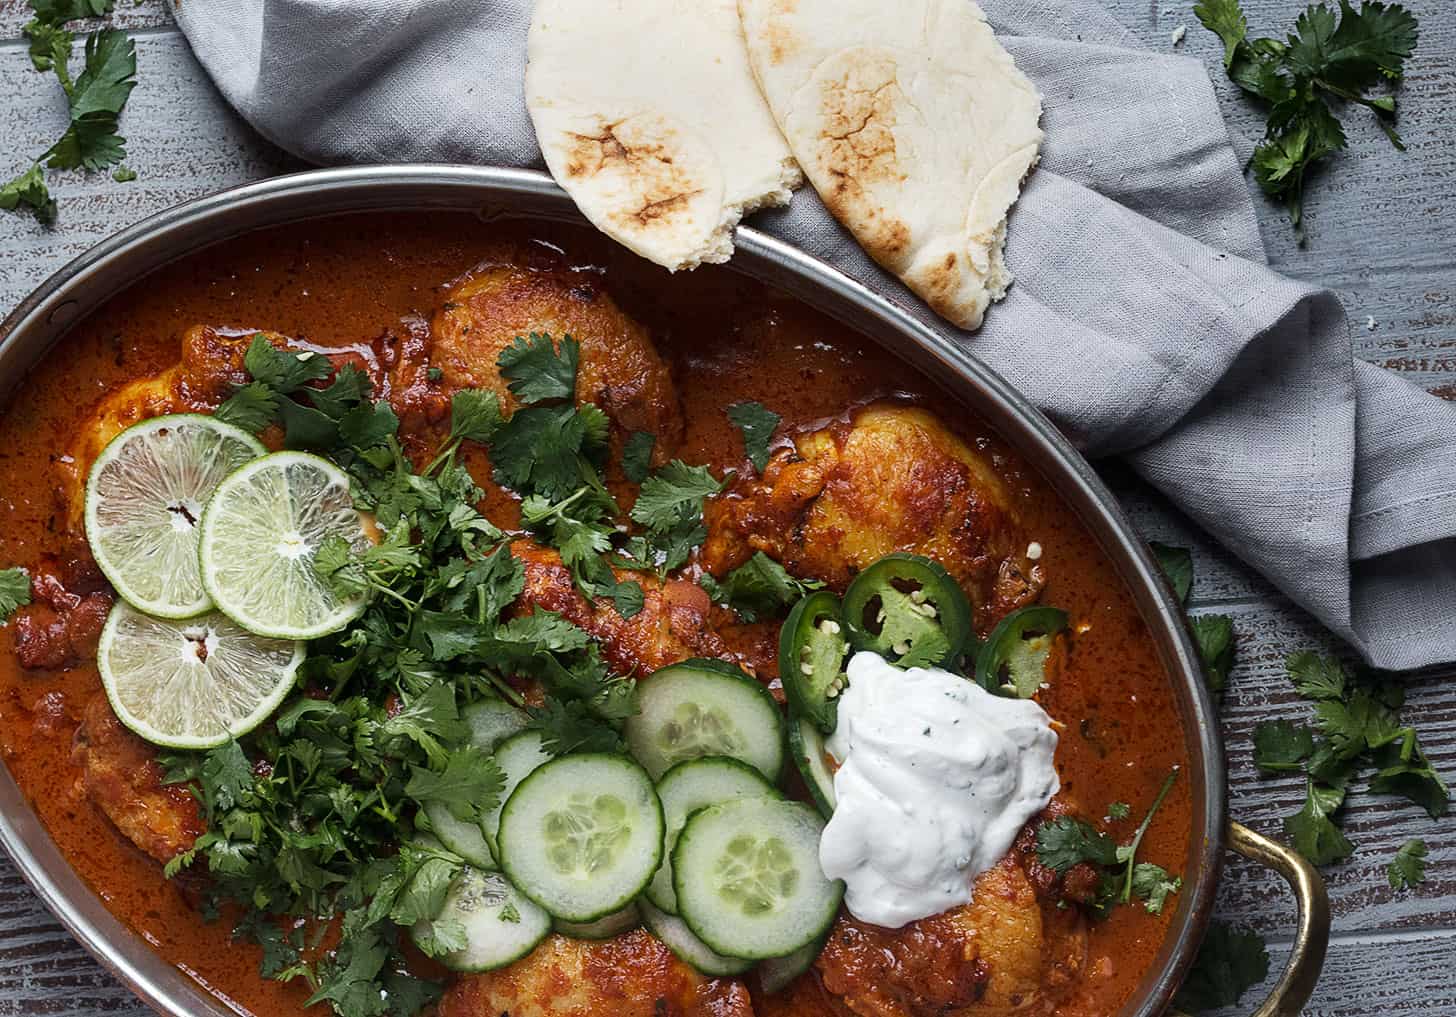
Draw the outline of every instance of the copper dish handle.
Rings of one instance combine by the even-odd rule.
[[[1267,998],[1254,1012],[1252,1017],[1298,1017],[1311,996],[1321,973],[1327,951],[1331,921],[1328,896],[1322,877],[1312,864],[1295,851],[1236,822],[1230,820],[1226,835],[1226,847],[1247,859],[1278,872],[1291,887],[1298,906],[1297,930],[1284,971]],[[1184,1017],[1176,1011],[1169,1011],[1166,1017]]]

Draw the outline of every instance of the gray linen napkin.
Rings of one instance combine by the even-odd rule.
[[[1206,72],[1198,61],[1146,51],[1094,0],[983,0],[989,17],[1045,98],[1046,152],[1013,217],[1008,256],[1018,282],[975,336],[952,331],[864,255],[806,187],[787,209],[758,214],[752,223],[818,256],[931,321],[1021,389],[1091,456],[1120,455],[1207,530],[1382,668],[1409,668],[1456,659],[1456,406],[1352,356],[1347,320],[1335,295],[1268,270],[1251,201]],[[275,144],[316,163],[444,161],[541,167],[522,92],[529,0],[184,0],[175,13],[197,56],[234,107]]]

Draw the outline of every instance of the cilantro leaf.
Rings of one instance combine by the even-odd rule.
[[[237,390],[214,411],[214,417],[257,435],[266,428],[278,417],[280,398],[270,386],[258,381],[253,381]]]
[[[732,572],[721,582],[716,582],[709,592],[715,602],[731,607],[745,620],[751,622],[761,617],[770,616],[795,603],[809,592],[822,588],[824,583],[813,580],[800,580],[792,576],[777,562],[760,551]]]
[[[1180,602],[1186,603],[1192,585],[1194,572],[1191,552],[1186,548],[1172,546],[1156,542],[1150,542],[1150,546],[1155,558],[1168,580]]]
[[[1315,865],[1325,865],[1344,859],[1354,852],[1354,847],[1332,819],[1344,803],[1345,789],[1316,783],[1311,779],[1307,784],[1306,802],[1300,812],[1284,820],[1284,828],[1295,848]]]
[[[681,521],[701,517],[704,499],[719,492],[725,485],[713,477],[706,466],[690,466],[675,459],[643,481],[638,499],[630,513],[632,519],[650,530],[662,531],[669,530]]]
[[[1111,838],[1084,821],[1070,816],[1060,816],[1038,828],[1036,841],[1038,858],[1042,865],[1064,874],[1075,866],[1084,862],[1102,866],[1111,866],[1117,863],[1117,845]]]
[[[296,351],[275,347],[262,332],[254,335],[244,358],[244,366],[254,380],[281,394],[290,394],[311,382],[328,378],[332,372],[332,367],[327,357],[311,351]]]
[[[1254,733],[1254,763],[1262,770],[1269,772],[1298,771],[1314,750],[1313,734],[1308,729],[1286,720],[1260,722]]]
[[[350,410],[369,399],[373,387],[367,375],[355,363],[345,363],[335,371],[329,386],[310,390],[309,397],[315,408],[337,421]]]
[[[1321,656],[1310,651],[1302,651],[1290,655],[1286,661],[1286,668],[1297,692],[1308,698],[1316,700],[1343,700],[1350,677],[1344,666],[1335,658]]]
[[[579,343],[569,335],[563,337],[557,347],[549,334],[532,332],[529,336],[519,336],[499,354],[497,362],[503,377],[507,379],[509,389],[524,406],[557,399],[568,399],[574,396],[580,351]]]
[[[499,430],[489,444],[496,482],[525,494],[538,494],[551,501],[561,501],[576,493],[589,471],[584,456],[594,448],[587,416],[571,405],[535,406],[517,410]]]
[[[1130,806],[1124,802],[1113,802],[1108,805],[1107,810],[1107,818],[1110,820],[1122,820],[1127,818],[1130,814]]]
[[[440,802],[446,805],[454,817],[467,823],[495,807],[504,788],[505,776],[492,756],[473,746],[466,746],[452,753],[442,772],[415,766],[403,793],[421,803]]]
[[[45,224],[54,223],[56,216],[56,203],[49,192],[41,165],[36,163],[0,188],[0,210],[13,210],[24,205],[32,210],[38,220]]]
[[[649,475],[652,455],[657,437],[650,432],[636,431],[630,435],[624,446],[622,456],[622,465],[623,473],[629,481],[640,484]]]
[[[1263,982],[1268,977],[1269,959],[1263,939],[1252,931],[1236,929],[1224,923],[1216,921],[1210,924],[1193,966],[1174,999],[1174,1006],[1189,1012],[1199,1012],[1237,1004],[1248,989]]]
[[[1416,18],[1400,5],[1366,2],[1357,13],[1346,0],[1342,0],[1338,24],[1334,12],[1324,7],[1310,7],[1297,19],[1295,33],[1290,37],[1287,50],[1288,63],[1296,75],[1320,80],[1322,84],[1353,92],[1359,92],[1383,80],[1399,80],[1406,59],[1412,55],[1418,40],[1418,24]]]
[[[624,751],[624,743],[619,732],[596,714],[586,702],[579,700],[564,700],[549,695],[540,707],[528,707],[530,718],[528,729],[541,733],[543,749],[554,755],[563,755],[575,752],[592,752],[615,753]]]
[[[503,420],[498,398],[494,392],[474,389],[463,389],[452,394],[450,438],[455,439],[466,439],[482,443],[488,443],[500,427]]]
[[[742,432],[746,455],[760,475],[767,465],[773,433],[781,421],[782,417],[758,403],[749,401],[732,404],[726,410],[728,418]]]
[[[1210,690],[1216,693],[1223,691],[1233,666],[1236,643],[1232,620],[1229,616],[1216,614],[1190,616],[1189,620],[1195,640],[1198,646]]]
[[[1409,889],[1425,881],[1426,861],[1428,850],[1425,841],[1421,839],[1412,839],[1405,842],[1399,849],[1387,868],[1388,879],[1392,889]]]
[[[1447,786],[1420,746],[1414,728],[1404,728],[1394,734],[1391,741],[1379,747],[1374,756],[1375,764],[1379,768],[1370,785],[1371,792],[1391,794],[1407,798],[1425,809],[1431,818],[1439,818],[1446,812],[1449,802],[1449,794]]]
[[[1169,895],[1177,893],[1182,887],[1181,877],[1172,876],[1164,868],[1152,863],[1138,863],[1133,869],[1131,886],[1133,895],[1145,902],[1145,909],[1154,916],[1162,913]]]
[[[1224,63],[1226,70],[1233,66],[1236,54],[1247,36],[1248,27],[1246,18],[1238,0],[1201,0],[1194,6],[1194,14],[1206,28],[1216,33],[1224,43]]]
[[[18,566],[3,570],[0,570],[0,625],[8,622],[11,615],[21,607],[31,603],[31,581],[27,572]]]

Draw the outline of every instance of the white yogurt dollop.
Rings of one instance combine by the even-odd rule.
[[[1009,850],[1022,826],[1045,807],[1060,786],[1053,759],[1058,739],[1045,712],[1035,702],[991,695],[974,682],[937,669],[898,670],[873,653],[858,652],[847,665],[848,687],[839,700],[837,729],[826,744],[840,766],[834,777],[837,806],[821,838],[820,859],[824,874],[846,882],[846,906],[858,920],[893,929],[971,901],[974,877],[994,866]]]

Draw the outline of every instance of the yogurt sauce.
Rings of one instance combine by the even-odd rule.
[[[1024,824],[1045,807],[1060,786],[1053,759],[1058,739],[1048,716],[1035,702],[992,695],[973,682],[938,669],[896,669],[874,653],[859,652],[847,664],[848,687],[839,700],[837,729],[826,745],[840,765],[834,779],[836,808],[822,835],[819,860],[826,875],[846,882],[846,906],[858,920],[893,929],[971,901],[974,878],[1003,859]]]

